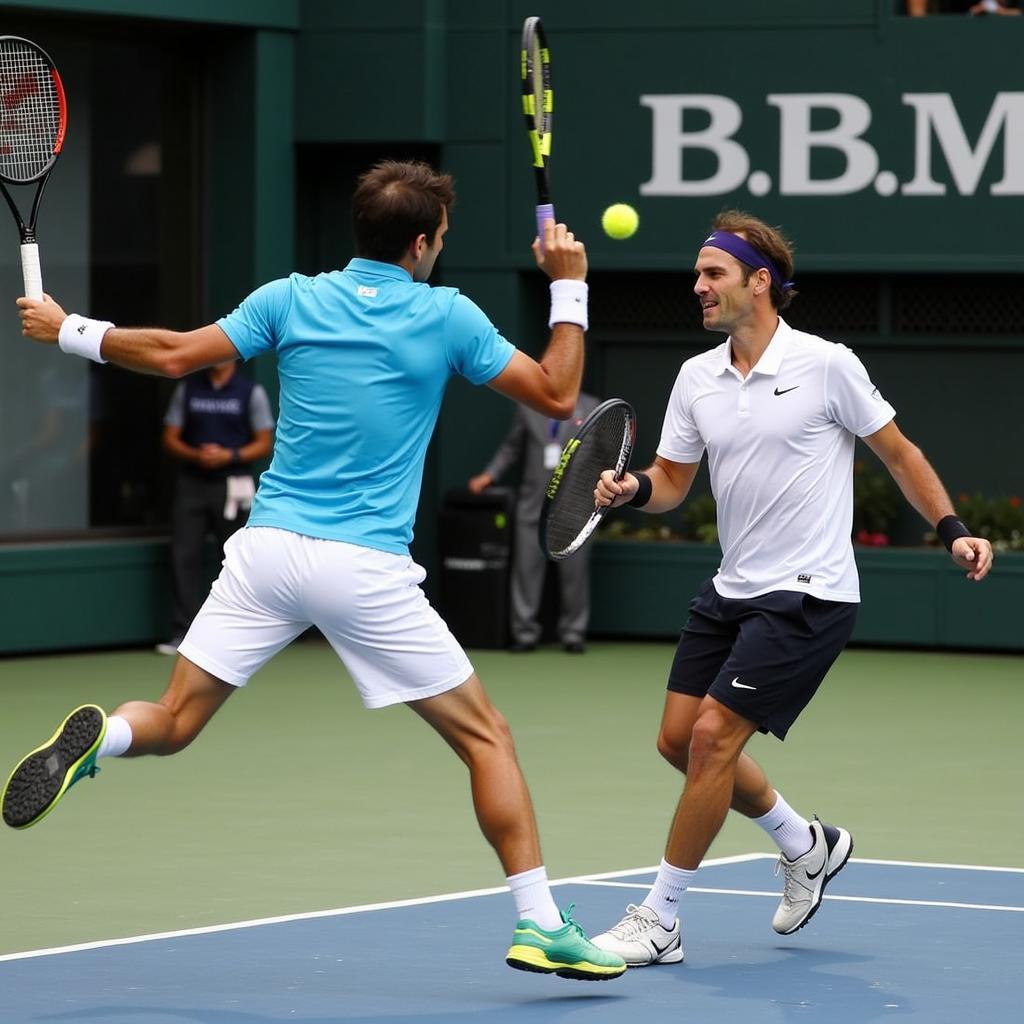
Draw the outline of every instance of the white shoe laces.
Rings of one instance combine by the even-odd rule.
[[[799,902],[807,902],[812,890],[796,877],[798,868],[802,868],[800,864],[802,857],[795,861],[789,861],[781,853],[774,869],[774,877],[778,876],[780,869],[784,872],[785,880],[782,900],[785,904],[791,906]]]
[[[608,932],[623,941],[629,941],[640,937],[656,925],[660,925],[660,921],[652,921],[644,912],[644,908],[629,903],[626,909],[626,916]]]
[[[776,863],[773,874],[777,877],[781,869],[784,873],[785,879],[782,899],[784,904],[791,906],[795,903],[793,890],[797,884],[794,877],[793,865],[785,860],[784,856],[780,854],[778,861]]]

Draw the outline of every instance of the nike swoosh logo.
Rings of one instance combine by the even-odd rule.
[[[814,879],[818,877],[823,871],[825,866],[824,860],[822,864],[817,871],[812,873],[808,871],[806,874],[808,879]]]
[[[665,952],[672,948],[675,943],[673,939],[663,947],[659,947],[652,939],[651,944],[657,956],[661,956]]]
[[[733,687],[751,690],[755,690],[757,687],[751,685],[743,684],[738,681],[738,677],[735,677],[731,684]]]
[[[799,385],[785,389],[781,390],[777,387],[775,388],[774,393],[775,396],[780,396],[790,392],[797,389]]]

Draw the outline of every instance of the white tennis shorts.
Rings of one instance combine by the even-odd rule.
[[[313,624],[324,634],[354,680],[366,707],[373,708],[435,696],[465,682],[474,671],[465,653],[419,587],[426,572],[409,557],[342,542],[313,538],[274,528],[248,526],[236,532],[225,544],[225,557],[219,576],[179,648],[179,653],[217,678],[239,687],[279,651]]]

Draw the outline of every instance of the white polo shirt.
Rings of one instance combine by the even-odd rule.
[[[745,379],[732,364],[730,340],[683,363],[671,393],[657,454],[678,463],[697,463],[707,449],[723,559],[713,582],[718,593],[725,598],[749,598],[777,590],[805,592],[830,601],[859,602],[859,583],[852,547],[852,472],[855,437],[873,434],[894,418],[896,410],[880,395],[859,359],[846,347],[791,328],[782,319],[768,347]]]

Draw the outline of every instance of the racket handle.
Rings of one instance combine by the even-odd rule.
[[[31,299],[42,300],[43,293],[40,262],[37,243],[23,243],[21,247],[21,256],[25,296]]]
[[[536,217],[538,236],[540,242],[541,250],[543,250],[544,232],[544,221],[555,218],[553,204],[549,203],[536,206]]]

